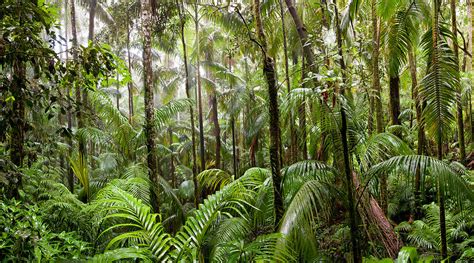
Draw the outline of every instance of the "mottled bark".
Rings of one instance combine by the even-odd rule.
[[[383,124],[383,116],[381,98],[381,91],[379,71],[379,59],[380,37],[380,22],[377,16],[377,0],[371,0],[372,27],[372,41],[373,45],[372,58],[372,92],[374,92],[373,98],[375,106],[376,123],[376,127],[377,133],[381,133],[384,129]]]
[[[184,32],[185,28],[185,21],[183,13],[184,7],[183,0],[176,0],[179,14],[180,18],[180,33],[181,41],[183,48],[183,56],[186,82],[185,83],[185,92],[188,99],[192,98],[191,97],[190,92],[191,89],[189,72],[188,65],[187,49],[186,44]],[[197,171],[196,148],[196,139],[195,132],[194,115],[194,111],[192,106],[189,107],[190,116],[192,147],[192,160],[193,182],[195,187],[194,196],[194,204],[197,208],[199,203],[200,197],[200,193],[197,189],[199,188],[197,177]]]
[[[341,129],[340,127],[344,164],[344,171],[346,182],[346,193],[348,197],[349,217],[351,234],[352,254],[353,262],[358,263],[362,262],[362,257],[359,244],[359,232],[357,223],[356,204],[354,183],[352,177],[351,164],[350,160],[347,134],[348,130],[347,125],[347,116],[344,108],[341,104],[340,108],[341,120]],[[339,25],[339,15],[336,0],[334,0],[334,6],[336,25],[336,34],[339,59],[340,68],[341,66],[343,84],[340,90],[341,95],[345,97],[345,84],[347,83],[346,68],[342,48],[342,36],[341,29]]]
[[[131,20],[130,22],[129,6],[127,5],[126,17],[127,21],[127,36],[126,40],[127,56],[127,63],[129,74],[132,74],[131,64],[130,43],[130,37],[131,31],[130,26]],[[133,97],[133,82],[132,80],[127,83],[128,95],[129,116],[129,122],[132,123],[132,118],[134,114]],[[128,0],[127,3],[128,5]]]
[[[398,237],[388,219],[376,200],[369,193],[363,186],[362,188],[357,174],[353,173],[352,177],[357,191],[358,201],[357,199],[358,204],[357,208],[364,224],[369,237],[376,239],[370,241],[383,245],[389,257],[394,258],[398,255],[398,252],[403,245],[403,242]]]
[[[144,94],[145,116],[145,131],[147,151],[147,161],[149,178],[152,184],[150,191],[150,201],[154,212],[159,213],[159,206],[158,197],[153,189],[157,187],[158,174],[157,170],[158,168],[156,152],[157,153],[155,141],[156,133],[156,129],[154,123],[154,96],[153,81],[151,43],[152,41],[152,28],[153,24],[151,6],[151,0],[142,0],[141,5],[142,33],[143,37],[143,58],[144,88],[145,96]]]
[[[291,92],[291,86],[289,74],[288,48],[287,45],[287,36],[285,24],[285,14],[282,0],[279,0],[280,13],[281,21],[282,32],[283,44],[283,56],[285,68],[285,81],[287,89],[288,94],[292,93]],[[288,123],[290,131],[289,159],[289,164],[296,162],[297,152],[297,135],[294,123],[294,115],[291,110]]]
[[[459,158],[461,162],[464,162],[466,158],[465,140],[462,103],[461,95],[462,91],[460,86],[457,91],[457,103],[456,101],[457,119],[458,138],[459,146]],[[457,40],[457,33],[456,10],[456,0],[450,0],[451,14],[452,31],[454,35],[453,44],[453,49],[455,58],[459,70],[459,50]]]
[[[199,130],[200,152],[200,163],[201,161],[200,171],[206,170],[205,147],[204,132],[203,123],[202,100],[202,88],[200,70],[200,56],[199,29],[199,25],[198,6],[196,2],[195,6],[194,11],[196,42],[196,70],[197,86],[198,112]]]
[[[256,29],[260,47],[263,57],[263,70],[268,87],[270,125],[269,129],[270,133],[270,162],[272,175],[274,194],[275,223],[275,227],[277,227],[284,213],[283,202],[281,191],[281,176],[280,171],[281,167],[280,160],[280,134],[279,119],[278,96],[278,92],[276,80],[275,68],[273,59],[267,54],[267,48],[266,39],[260,14],[260,0],[253,0],[253,12],[256,25]]]

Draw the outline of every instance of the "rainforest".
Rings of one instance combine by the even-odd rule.
[[[473,86],[474,1],[463,0],[0,0],[0,262],[367,262],[474,262],[474,155]]]

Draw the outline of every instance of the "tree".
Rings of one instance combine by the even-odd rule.
[[[143,41],[143,51],[144,85],[144,89],[145,93],[144,97],[145,111],[145,128],[147,152],[147,164],[149,171],[149,178],[152,183],[152,189],[150,189],[150,198],[153,209],[153,211],[158,212],[159,210],[159,204],[158,197],[155,193],[155,187],[157,186],[158,174],[157,170],[158,166],[156,152],[157,151],[155,142],[156,134],[156,129],[154,123],[154,102],[152,61],[151,49],[152,35],[152,24],[153,22],[151,4],[151,0],[147,0],[145,1],[141,1],[141,18]]]
[[[268,55],[267,48],[267,42],[263,27],[263,23],[261,17],[261,8],[259,0],[254,0],[253,5],[253,12],[257,34],[259,40],[255,42],[259,47],[263,57],[262,65],[268,88],[270,123],[269,121],[270,139],[270,164],[271,168],[274,193],[275,221],[275,226],[278,226],[279,222],[282,217],[284,211],[283,204],[283,200],[281,192],[281,176],[280,172],[281,166],[280,159],[280,143],[281,139],[280,136],[278,100],[277,101],[278,91],[276,81],[275,68],[273,59]]]

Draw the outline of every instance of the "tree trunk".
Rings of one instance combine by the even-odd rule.
[[[296,28],[300,41],[301,45],[303,49],[303,53],[306,59],[306,62],[308,66],[308,69],[313,73],[317,73],[316,65],[314,59],[314,54],[313,52],[311,43],[307,43],[309,42],[307,30],[298,14],[296,9],[293,4],[292,0],[285,0],[285,2],[292,17],[295,24]]]
[[[474,4],[474,0],[467,0],[468,11],[469,21],[469,39],[468,43],[469,47],[468,49],[472,56],[474,53],[474,34],[473,30],[474,26],[474,17],[473,12]],[[472,94],[469,94],[469,100],[468,98],[469,104],[468,114],[469,116],[469,122],[471,130],[470,143],[474,143],[474,121],[472,107]],[[470,60],[467,67],[468,72],[471,72],[473,67],[474,59],[474,58],[470,57],[469,58]]]
[[[88,40],[92,42],[94,42],[94,38],[95,22],[95,17],[97,4],[97,0],[90,0],[89,19],[89,29]]]
[[[236,147],[236,143],[235,124],[235,120],[233,116],[231,118],[231,126],[232,140],[233,164],[233,170],[235,178],[238,178],[237,159]]]
[[[397,76],[391,76],[390,79],[390,102],[391,112],[390,110],[391,116],[391,124],[394,125],[400,125],[399,117],[400,113],[400,80],[399,75],[395,75]],[[396,134],[396,135],[400,137],[400,134]]]
[[[200,158],[201,164],[200,171],[206,170],[205,149],[204,133],[203,126],[202,100],[202,92],[200,70],[200,54],[199,31],[199,25],[198,6],[196,2],[195,7],[195,23],[196,45],[196,71],[197,85],[198,107],[199,128],[200,150]]]
[[[185,90],[187,98],[189,99],[191,98],[190,91],[191,87],[188,66],[187,50],[184,33],[185,21],[183,14],[184,7],[183,0],[176,0],[178,10],[180,18],[181,23],[180,24],[180,31],[181,41],[183,48],[183,56],[185,71],[185,76],[186,80],[185,85]],[[192,105],[189,108],[190,113],[190,117],[192,141],[192,160],[193,182],[195,187],[194,196],[194,204],[197,209],[199,203],[200,197],[198,189],[197,171],[196,150],[196,145],[194,117],[194,111]]]
[[[159,214],[159,205],[158,198],[153,188],[157,187],[157,181],[158,177],[157,170],[158,168],[156,155],[157,151],[155,143],[156,131],[154,123],[154,97],[152,63],[151,42],[152,44],[152,27],[153,25],[151,9],[151,0],[143,0],[141,3],[142,27],[143,41],[143,57],[144,79],[144,88],[145,94],[144,98],[145,112],[145,131],[147,150],[147,159],[149,178],[152,184],[150,191],[150,201],[154,212]]]
[[[173,142],[173,132],[171,127],[167,130],[169,130],[169,148],[171,152],[170,155],[170,170],[171,184],[173,188],[176,188],[177,186],[176,178],[175,173],[174,157],[174,153],[172,148]]]
[[[26,70],[25,64],[21,60],[20,58],[16,58],[13,62],[13,80],[11,92],[14,98],[12,114],[11,118],[12,122],[11,128],[10,153],[10,161],[19,168],[22,167],[25,154],[24,150],[25,130],[26,121],[25,118],[25,106],[24,97]],[[10,196],[17,199],[20,198],[19,189],[22,183],[22,177],[21,173],[15,173],[17,178],[11,178],[14,180],[10,180],[11,189],[10,190]]]
[[[266,39],[260,14],[260,0],[254,0],[253,7],[254,18],[256,22],[256,29],[263,57],[263,71],[268,85],[269,107],[270,125],[269,129],[270,133],[270,162],[272,174],[274,193],[275,223],[275,227],[277,227],[284,213],[283,200],[281,193],[280,154],[279,150],[280,148],[280,134],[279,119],[278,96],[274,63],[273,59],[267,54],[267,48]]]
[[[461,94],[461,85],[457,91],[457,122],[460,157],[459,155],[460,162],[464,162],[466,158],[465,140],[464,129],[463,114]],[[456,10],[456,0],[450,0],[452,29],[454,35],[453,44],[454,55],[459,69],[459,50],[457,40],[457,33]]]
[[[302,148],[301,147],[302,156],[303,160],[308,160],[307,140],[306,119],[306,98],[304,93],[298,109],[298,113],[299,125],[301,132],[300,136],[301,140],[301,144]],[[305,59],[303,56],[302,61],[302,72],[301,70],[302,78],[302,83],[303,87],[305,86],[304,79],[306,76],[306,68]]]
[[[424,142],[425,138],[424,133],[424,126],[422,120],[422,103],[418,95],[418,88],[417,75],[416,60],[412,46],[408,51],[408,55],[410,71],[412,88],[413,98],[415,102],[416,118],[418,127],[417,132],[418,139],[417,148],[417,155],[423,155]],[[414,193],[415,201],[415,213],[414,218],[420,219],[421,217],[421,172],[419,168],[417,168],[415,176],[415,189]]]
[[[127,37],[126,41],[127,55],[127,63],[129,74],[132,74],[131,65],[130,44],[130,36],[131,32],[130,27],[130,20],[129,9],[128,0],[127,2],[127,9],[126,13],[127,25]],[[133,97],[133,83],[134,82],[130,81],[127,84],[128,92],[128,96],[129,116],[129,123],[132,123],[132,118],[134,114]]]
[[[211,110],[210,118],[213,124],[213,131],[216,143],[215,148],[215,164],[216,168],[221,169],[221,141],[220,132],[221,132],[219,123],[218,114],[217,91],[213,88],[209,95],[209,102]],[[213,61],[212,50],[206,50],[206,60],[209,62]],[[212,72],[207,70],[206,74],[209,79],[213,79]]]
[[[291,92],[291,86],[289,74],[288,48],[287,47],[287,35],[285,25],[285,14],[282,0],[279,0],[280,11],[282,31],[283,45],[283,49],[285,68],[285,80],[288,94],[292,93]],[[290,131],[290,135],[289,160],[289,164],[296,162],[297,150],[297,134],[294,125],[294,115],[291,110],[288,124]]]
[[[447,238],[446,229],[445,206],[445,201],[443,188],[441,186],[440,178],[439,175],[437,181],[438,187],[438,198],[440,211],[439,215],[440,225],[441,253],[442,259],[446,259],[448,254],[447,253]],[[439,50],[438,41],[439,38],[438,33],[439,23],[440,1],[436,0],[434,2],[432,29],[432,40],[433,50],[432,61],[433,65],[437,64],[438,54]],[[437,144],[437,156],[440,161],[443,157],[442,131],[438,129],[436,136]],[[439,83],[435,83],[435,85],[440,85]]]
[[[347,134],[347,118],[344,107],[341,104],[340,108],[341,118],[341,129],[340,129],[343,152],[345,177],[346,181],[346,188],[348,199],[349,212],[350,222],[351,236],[352,252],[353,262],[358,263],[362,262],[362,258],[359,243],[359,232],[357,224],[356,201],[354,198],[354,185],[353,181],[350,161]],[[342,48],[342,36],[339,24],[339,15],[337,7],[337,1],[334,0],[335,15],[337,44],[339,56],[339,61],[342,73],[342,78],[343,84],[340,90],[342,96],[345,96],[345,86],[347,79],[345,72],[346,72],[346,66],[344,60]]]
[[[66,88],[67,108],[67,125],[68,133],[67,137],[68,149],[68,158],[72,158],[73,151],[72,130],[72,122],[73,124],[71,110],[72,109],[70,93],[70,87],[68,84]],[[73,171],[69,162],[67,162],[67,187],[72,194],[74,191],[74,176]],[[67,18],[68,6],[68,1],[64,1],[65,15],[65,39],[66,51],[68,48],[69,39],[68,32],[68,22]],[[69,51],[66,52],[66,63],[68,63],[69,57]]]
[[[357,201],[359,205],[357,207],[363,221],[366,226],[366,230],[369,236],[373,236],[372,233],[375,235],[377,240],[371,240],[373,243],[382,243],[390,257],[394,259],[397,255],[399,250],[403,245],[403,242],[398,237],[385,214],[377,202],[375,198],[372,197],[364,187],[360,187],[360,182],[356,173],[353,173],[353,180],[359,197]]]
[[[373,45],[372,62],[372,92],[375,93],[373,97],[375,103],[376,125],[377,133],[382,133],[384,129],[383,124],[383,116],[381,98],[381,90],[379,72],[379,59],[380,37],[380,22],[377,16],[377,0],[371,0],[372,25],[372,29],[373,33],[372,38]]]

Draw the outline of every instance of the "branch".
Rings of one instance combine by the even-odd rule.
[[[251,41],[258,45],[265,57],[267,56],[266,50],[265,49],[251,34],[251,30],[250,30],[248,25],[246,21],[240,12],[238,8],[235,8],[236,11],[239,16],[242,20],[246,27],[249,38]]]

